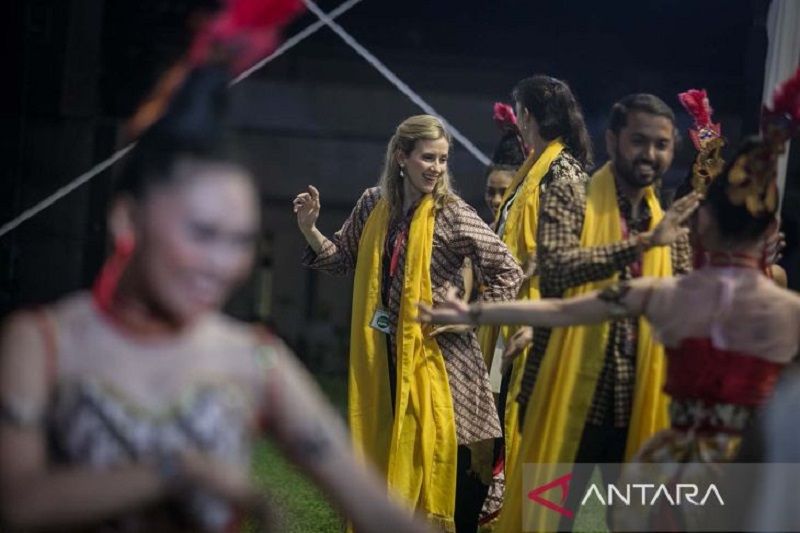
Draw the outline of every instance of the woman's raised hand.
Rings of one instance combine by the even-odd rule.
[[[320,198],[319,191],[313,186],[309,185],[306,192],[301,193],[297,195],[293,202],[293,210],[297,217],[298,228],[305,234],[310,233],[314,228],[320,212]]]

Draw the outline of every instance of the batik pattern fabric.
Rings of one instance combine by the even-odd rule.
[[[452,197],[436,214],[430,270],[434,305],[444,302],[448,286],[457,287],[463,297],[462,266],[465,258],[470,257],[474,269],[480,271],[483,284],[480,300],[490,302],[512,300],[522,280],[522,271],[503,243],[470,206],[458,197]],[[489,382],[488,373],[474,330],[463,333],[445,333],[436,337],[444,357],[453,401],[458,444],[465,445],[501,436],[500,422]],[[366,190],[341,228],[331,239],[325,241],[318,255],[307,247],[303,261],[304,265],[337,275],[345,275],[354,271],[360,238],[366,221],[380,197],[380,191],[377,187]],[[401,300],[405,250],[401,249],[398,258],[396,275],[391,276],[388,291],[384,289],[385,309],[390,318],[389,333],[390,358],[396,361],[396,327]],[[397,235],[400,229],[390,226],[387,235]],[[397,224],[407,223],[407,217],[403,217]]]
[[[178,341],[151,344],[133,341],[97,308],[91,295],[80,293],[42,310],[43,323],[50,324],[43,332],[52,351],[48,355],[55,370],[52,386],[54,392],[46,416],[46,428],[51,455],[57,464],[102,469],[140,463],[157,464],[165,457],[174,456],[188,449],[197,450],[243,473],[250,471],[251,444],[258,432],[264,405],[266,373],[278,354],[279,345],[261,337],[249,327],[219,315],[205,319]],[[129,513],[104,523],[102,531],[201,529],[207,531],[227,531],[236,526],[240,517],[228,503],[203,490],[189,488],[173,501],[148,510]]]
[[[586,183],[563,182],[556,184],[543,196],[539,224],[537,256],[542,297],[559,298],[569,288],[618,275],[620,280],[628,280],[638,276],[641,269],[641,255],[638,250],[637,236],[648,229],[652,216],[644,201],[635,217],[630,201],[618,191],[617,196],[621,214],[628,236],[618,243],[590,248],[580,248],[580,241],[586,206]],[[604,364],[586,423],[597,425],[609,424],[617,427],[627,427],[630,418],[635,382],[635,358],[637,342],[637,318],[612,321],[608,342],[604,349]],[[539,366],[547,348],[551,330],[547,328],[535,328],[532,348],[523,379],[518,401],[525,406],[532,392]],[[682,238],[672,246],[671,255],[674,274],[687,273],[691,267],[691,253],[688,238]]]

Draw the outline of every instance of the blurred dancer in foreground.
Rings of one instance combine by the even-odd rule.
[[[258,194],[250,175],[226,154],[222,117],[229,72],[213,62],[190,70],[165,114],[141,138],[127,163],[107,218],[114,249],[91,292],[78,292],[42,308],[14,313],[5,323],[0,340],[0,526],[1,530],[178,531],[236,531],[246,516],[268,519],[266,501],[249,479],[252,444],[261,435],[268,435],[318,486],[359,531],[383,531],[389,522],[393,530],[424,531],[407,512],[389,502],[379,478],[354,460],[344,425],[282,341],[222,315],[220,310],[234,287],[247,276],[253,261],[256,238],[260,230]]]

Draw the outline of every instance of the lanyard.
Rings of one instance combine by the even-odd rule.
[[[399,262],[400,255],[406,243],[408,235],[408,228],[404,227],[399,230],[395,238],[390,262],[389,274],[390,278],[394,277],[396,273]]]

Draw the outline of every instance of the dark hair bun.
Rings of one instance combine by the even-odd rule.
[[[142,137],[141,141],[146,143],[149,139],[156,138],[160,142],[181,145],[193,151],[211,150],[222,140],[225,128],[225,116],[227,109],[227,85],[230,78],[226,70],[218,66],[206,66],[192,69],[174,96],[165,113]]]
[[[525,159],[525,155],[522,149],[519,136],[515,131],[505,130],[502,137],[496,147],[492,156],[492,166],[501,166],[518,167],[522,165]]]
[[[227,86],[230,79],[228,72],[219,66],[203,66],[191,70],[170,102],[163,116],[144,132],[125,167],[116,190],[140,198],[151,185],[170,181],[173,164],[180,157],[190,157],[201,159],[228,160],[226,141]]]
[[[735,155],[729,160],[720,176],[711,182],[707,191],[706,201],[715,214],[720,234],[724,238],[750,241],[757,238],[764,233],[775,216],[774,212],[765,211],[755,215],[749,210],[744,203],[734,203],[731,198],[731,186],[730,179],[731,171],[737,167],[737,161],[756,151],[761,150],[764,144],[760,137],[749,137],[740,145]]]

